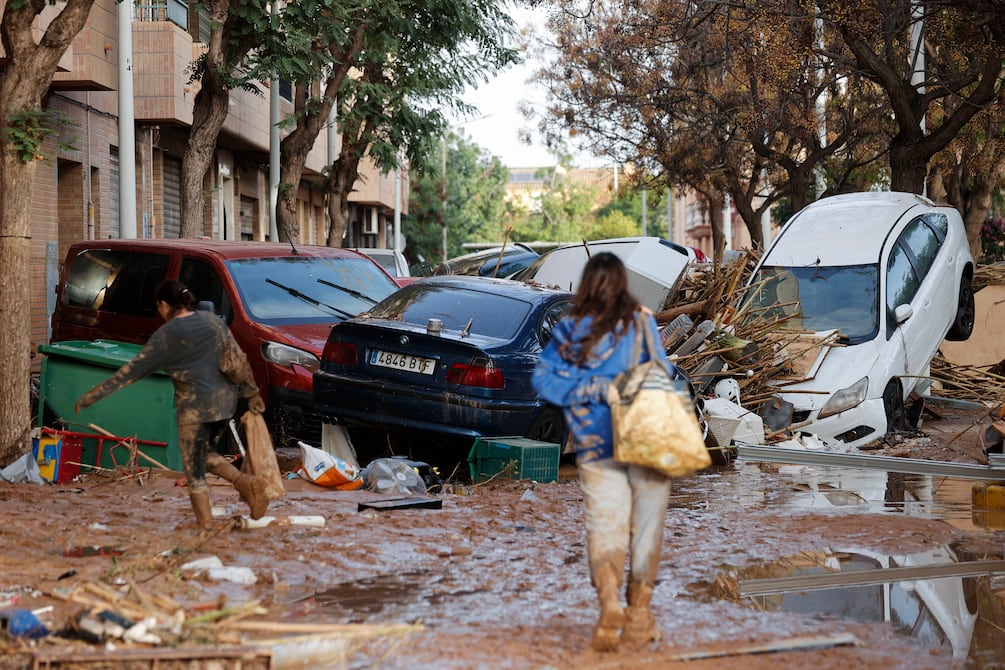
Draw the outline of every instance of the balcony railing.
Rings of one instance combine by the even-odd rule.
[[[188,2],[181,0],[154,0],[145,4],[135,4],[134,18],[139,21],[170,21],[188,31],[189,25],[189,9]]]
[[[209,43],[210,21],[208,10],[200,8],[197,13],[187,0],[149,0],[144,4],[135,4],[134,19],[140,21],[170,21],[190,33],[197,42]]]

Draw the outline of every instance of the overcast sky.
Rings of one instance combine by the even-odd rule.
[[[518,109],[522,101],[542,106],[546,98],[543,88],[528,81],[540,65],[525,55],[525,63],[509,68],[486,84],[468,92],[463,99],[480,111],[474,118],[456,121],[455,127],[465,132],[473,141],[500,158],[506,167],[541,167],[554,164],[554,159],[538,141],[529,146],[520,142],[518,135],[520,129],[528,125]],[[543,13],[523,7],[511,10],[519,29],[543,25]]]

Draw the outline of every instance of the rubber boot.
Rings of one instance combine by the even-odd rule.
[[[190,490],[189,495],[197,523],[201,531],[205,531],[214,530],[213,522],[210,490],[208,486],[202,485]]]
[[[650,604],[653,592],[653,585],[647,582],[637,581],[632,581],[628,584],[626,618],[621,638],[625,643],[637,646],[657,641],[661,638],[661,632],[650,610]]]
[[[264,481],[257,477],[240,472],[233,464],[219,454],[212,452],[206,458],[206,467],[208,471],[232,483],[234,487],[239,493],[242,500],[249,505],[251,519],[259,519],[266,514],[269,502]]]
[[[604,563],[594,572],[593,580],[600,604],[600,616],[594,632],[594,636],[591,645],[594,650],[602,652],[616,650],[620,640],[619,633],[625,621],[625,613],[620,601],[620,594],[622,578],[621,571],[609,563]]]

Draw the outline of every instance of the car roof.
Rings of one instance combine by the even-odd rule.
[[[410,286],[431,284],[440,285],[455,289],[462,289],[495,292],[531,301],[536,301],[554,296],[560,296],[573,297],[570,292],[514,280],[471,275],[439,275],[423,278]]]
[[[362,254],[346,249],[334,247],[271,242],[181,238],[159,239],[119,239],[92,240],[75,243],[71,248],[75,250],[94,249],[124,249],[140,251],[182,251],[190,253],[200,251],[226,259],[237,259],[267,257],[317,256],[332,257],[366,257]]]
[[[527,253],[537,255],[534,250],[520,243],[514,243],[505,246],[505,250],[502,245],[491,248],[476,251],[466,254],[448,259],[448,263],[452,264],[457,262],[496,257],[504,250],[504,256],[519,253]]]
[[[893,192],[867,192],[839,195],[821,199],[805,207],[789,220],[765,255],[761,265],[774,266],[804,266],[818,263],[823,266],[859,265],[877,263],[890,233],[898,224],[926,211],[939,208],[931,201],[916,194]]]

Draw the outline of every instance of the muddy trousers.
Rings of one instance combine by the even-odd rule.
[[[584,495],[587,549],[592,581],[600,599],[601,615],[594,634],[593,648],[602,651],[617,648],[620,629],[625,628],[621,638],[633,643],[658,639],[659,631],[649,610],[649,604],[658,571],[671,480],[655,470],[619,463],[610,458],[578,464],[579,477]],[[630,555],[628,611],[621,608],[620,593],[624,579],[625,561]]]
[[[210,489],[205,479],[207,454],[210,449],[210,445],[214,445],[222,435],[227,425],[226,420],[208,423],[183,423],[178,425],[179,449],[193,511],[200,529],[205,530],[212,530],[212,513]]]

